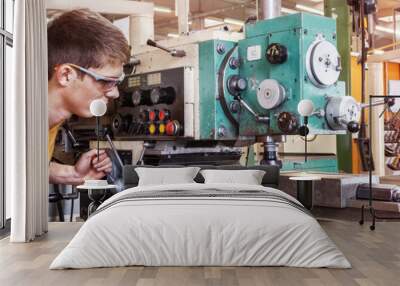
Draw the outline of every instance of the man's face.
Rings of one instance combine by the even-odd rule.
[[[68,93],[65,97],[64,101],[68,110],[72,113],[79,116],[88,118],[93,116],[90,111],[90,105],[93,100],[100,99],[107,103],[112,99],[118,98],[119,94],[117,86],[111,87],[112,88],[106,86],[108,85],[101,81],[97,81],[90,75],[75,70],[78,75],[68,89]],[[123,72],[123,68],[122,64],[113,64],[115,65],[108,64],[101,68],[88,68],[88,70],[98,75],[111,78],[119,78]]]

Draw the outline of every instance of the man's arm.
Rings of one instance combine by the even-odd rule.
[[[53,162],[50,162],[49,169],[49,183],[56,184],[77,185],[83,184],[84,182],[84,177],[83,177],[75,171],[75,167],[70,165],[65,165]]]
[[[49,182],[56,184],[65,184],[76,185],[83,184],[86,179],[100,179],[104,177],[107,173],[111,172],[112,168],[112,163],[110,159],[104,150],[99,150],[99,160],[97,160],[97,150],[94,149],[82,154],[75,166],[59,164],[52,161],[49,166]]]

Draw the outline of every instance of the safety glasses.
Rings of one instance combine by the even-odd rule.
[[[101,75],[97,74],[94,72],[80,66],[73,64],[67,64],[70,66],[77,69],[82,72],[92,77],[96,82],[100,83],[105,91],[108,91],[119,85],[124,80],[125,74],[123,74],[119,77],[118,78],[114,77],[108,77]]]

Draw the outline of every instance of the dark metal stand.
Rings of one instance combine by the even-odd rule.
[[[382,219],[387,220],[400,219],[400,216],[379,216],[376,211],[372,204],[372,174],[373,168],[370,163],[368,170],[369,174],[369,198],[368,205],[363,204],[361,208],[361,218],[359,222],[360,226],[364,224],[364,214],[365,210],[369,210],[369,212],[372,218],[372,225],[370,226],[370,230],[375,230],[376,219]],[[388,104],[388,98],[400,98],[400,95],[393,96],[377,95],[370,95],[369,98],[369,143],[370,141],[369,148],[369,161],[373,160],[372,159],[372,136],[371,138],[372,130],[372,98],[381,98],[386,99],[385,104]],[[380,116],[384,115],[382,113]]]
[[[100,120],[98,116],[96,116],[96,125],[97,133],[96,131],[97,141],[97,164],[99,161],[99,145],[100,129]]]
[[[297,197],[298,199],[304,206],[306,209],[311,210],[313,206],[313,181],[311,180],[300,180],[298,181],[297,182]]]
[[[88,207],[88,216],[89,216],[96,211],[96,210],[101,204],[104,200],[107,194],[108,190],[106,189],[88,189],[88,196],[91,201],[91,202]]]

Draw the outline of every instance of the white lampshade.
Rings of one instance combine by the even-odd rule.
[[[310,116],[313,114],[314,110],[314,105],[312,101],[308,99],[302,99],[298,104],[298,113],[302,116]]]
[[[98,117],[102,116],[106,113],[107,109],[107,105],[106,104],[103,100],[99,99],[95,99],[97,100],[93,100],[90,105],[90,111],[92,115]]]

